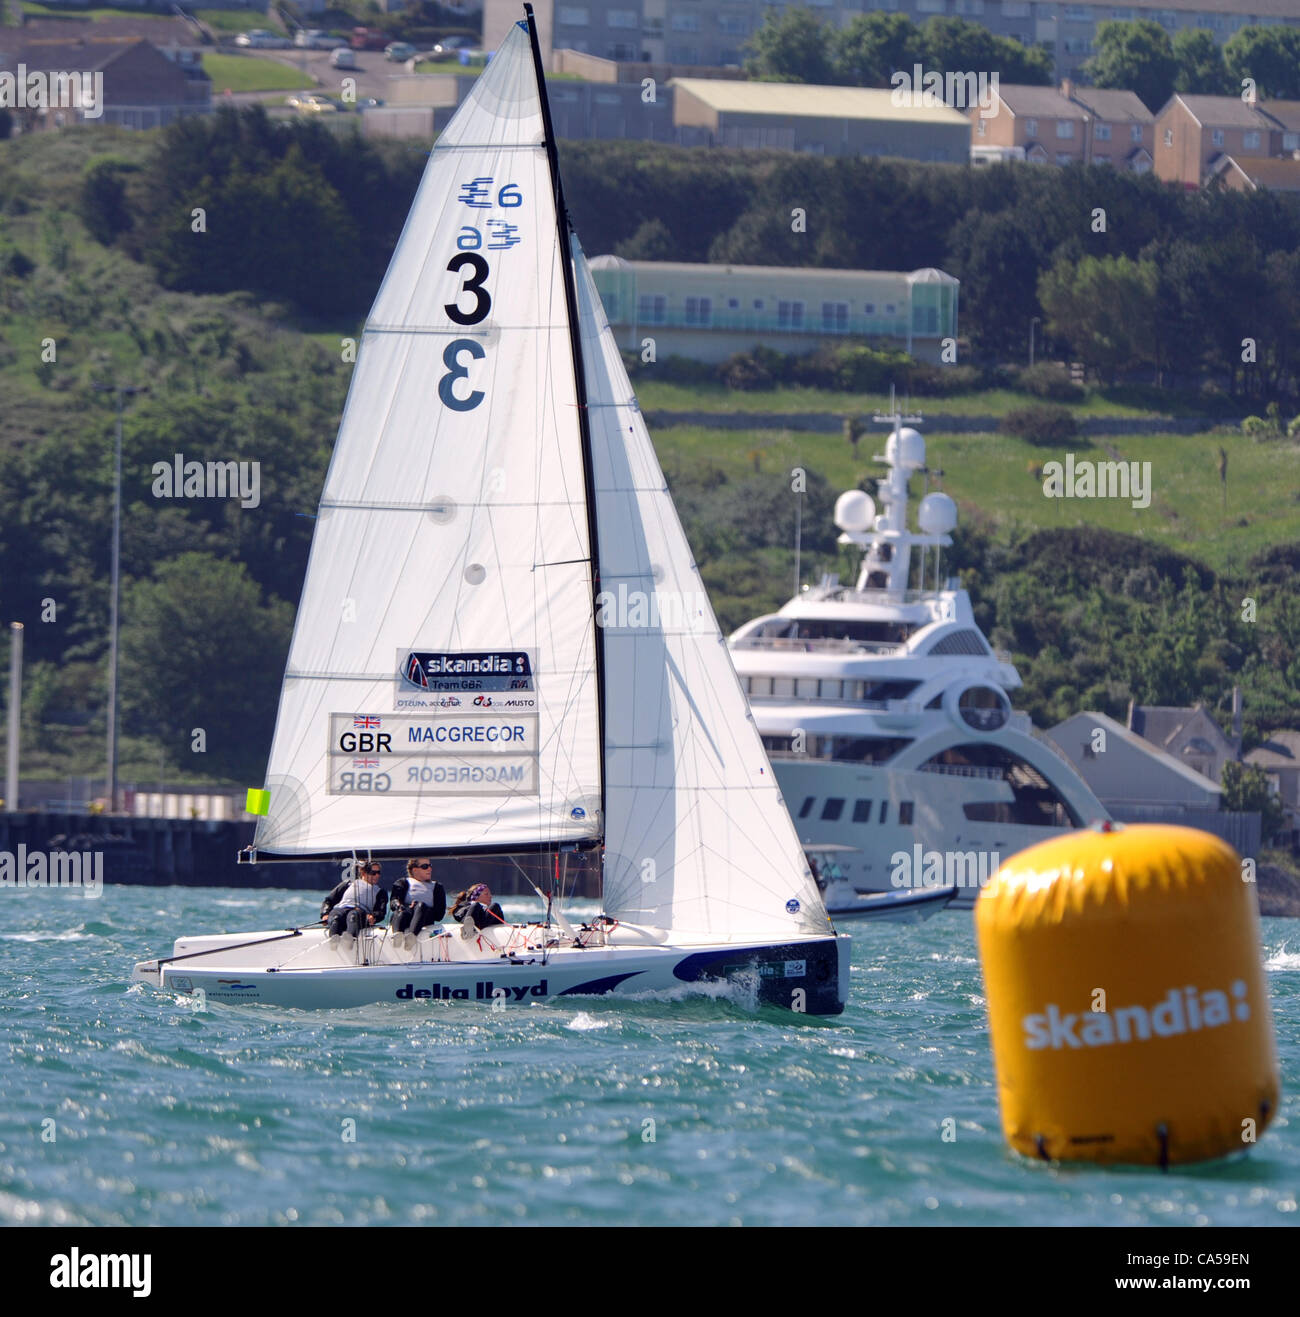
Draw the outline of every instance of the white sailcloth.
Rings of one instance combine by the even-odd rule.
[[[589,536],[571,346],[540,100],[527,32],[516,25],[438,141],[365,329],[320,508],[281,697],[268,770],[269,812],[258,827],[256,849],[286,855],[386,848],[464,850],[589,839],[599,836],[600,763]]]
[[[830,931],[829,921],[778,788],[675,510],[585,258],[575,238],[573,248],[596,491],[600,597],[605,656],[606,742],[605,911],[617,918],[668,930],[675,935],[723,940]]]

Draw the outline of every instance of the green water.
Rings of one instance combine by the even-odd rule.
[[[432,1006],[422,1015],[395,1004],[324,1014],[194,1003],[127,982],[132,962],[168,950],[175,934],[273,928],[315,919],[318,894],[188,889],[108,888],[97,902],[70,891],[5,891],[0,951],[5,1096],[0,1121],[0,1221],[5,1223],[666,1224],[1297,1224],[1300,1146],[1295,1089],[1300,1067],[1300,924],[1266,919],[1263,938],[1283,1073],[1284,1101],[1274,1124],[1249,1155],[1176,1172],[1053,1167],[1018,1159],[1002,1142],[971,915],[944,913],[922,925],[855,928],[850,1008],[833,1022],[748,1010],[724,995],[544,1003],[493,1015],[470,1003]],[[534,913],[524,902],[511,902],[507,914]]]

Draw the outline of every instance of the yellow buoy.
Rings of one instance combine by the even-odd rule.
[[[1107,825],[1049,840],[1017,854],[1004,863],[977,900],[976,925],[985,981],[1004,1135],[1020,1153],[1052,1159],[1167,1164],[1204,1160],[1248,1147],[1261,1133],[1277,1108],[1280,1084],[1265,976],[1262,968],[1254,887],[1243,880],[1242,861],[1229,845],[1208,833],[1169,825]]]

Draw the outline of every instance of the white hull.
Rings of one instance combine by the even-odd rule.
[[[617,994],[627,996],[718,982],[733,982],[746,1000],[809,1014],[839,1014],[847,998],[850,943],[846,935],[794,937],[780,944],[667,943],[659,931],[620,925],[606,946],[549,945],[557,939],[537,926],[512,925],[465,940],[458,930],[422,935],[413,950],[401,945],[384,930],[367,931],[356,943],[328,939],[320,929],[257,932],[177,939],[172,956],[136,964],[132,978],[169,991],[202,995],[215,1002],[251,1002],[310,1009],[351,1007],[382,1002],[468,1001],[498,1009],[561,996]]]
[[[842,903],[828,906],[828,912],[835,920],[864,919],[907,923],[920,922],[950,906],[959,895],[955,888],[940,888],[935,890],[875,892],[868,894],[858,894]]]

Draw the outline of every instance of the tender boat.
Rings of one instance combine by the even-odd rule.
[[[834,918],[912,923],[922,921],[948,906],[960,894],[957,886],[937,884],[933,886],[882,891],[854,886],[845,865],[858,855],[857,849],[846,845],[829,843],[815,845],[805,844],[805,853],[829,914]]]
[[[815,1015],[842,1012],[848,991],[848,937],[835,932],[809,869],[705,593],[563,199],[532,11],[528,6],[435,146],[365,331],[321,503],[286,671],[250,862],[435,856],[445,885],[457,857],[598,851],[604,912],[575,928],[556,905],[534,924],[422,933],[413,946],[376,929],[333,943],[319,927],[178,938],[171,954],[136,965],[136,980],[215,1000],[316,1008],[455,999],[507,1006],[571,994],[630,994],[731,981],[742,999]]]

